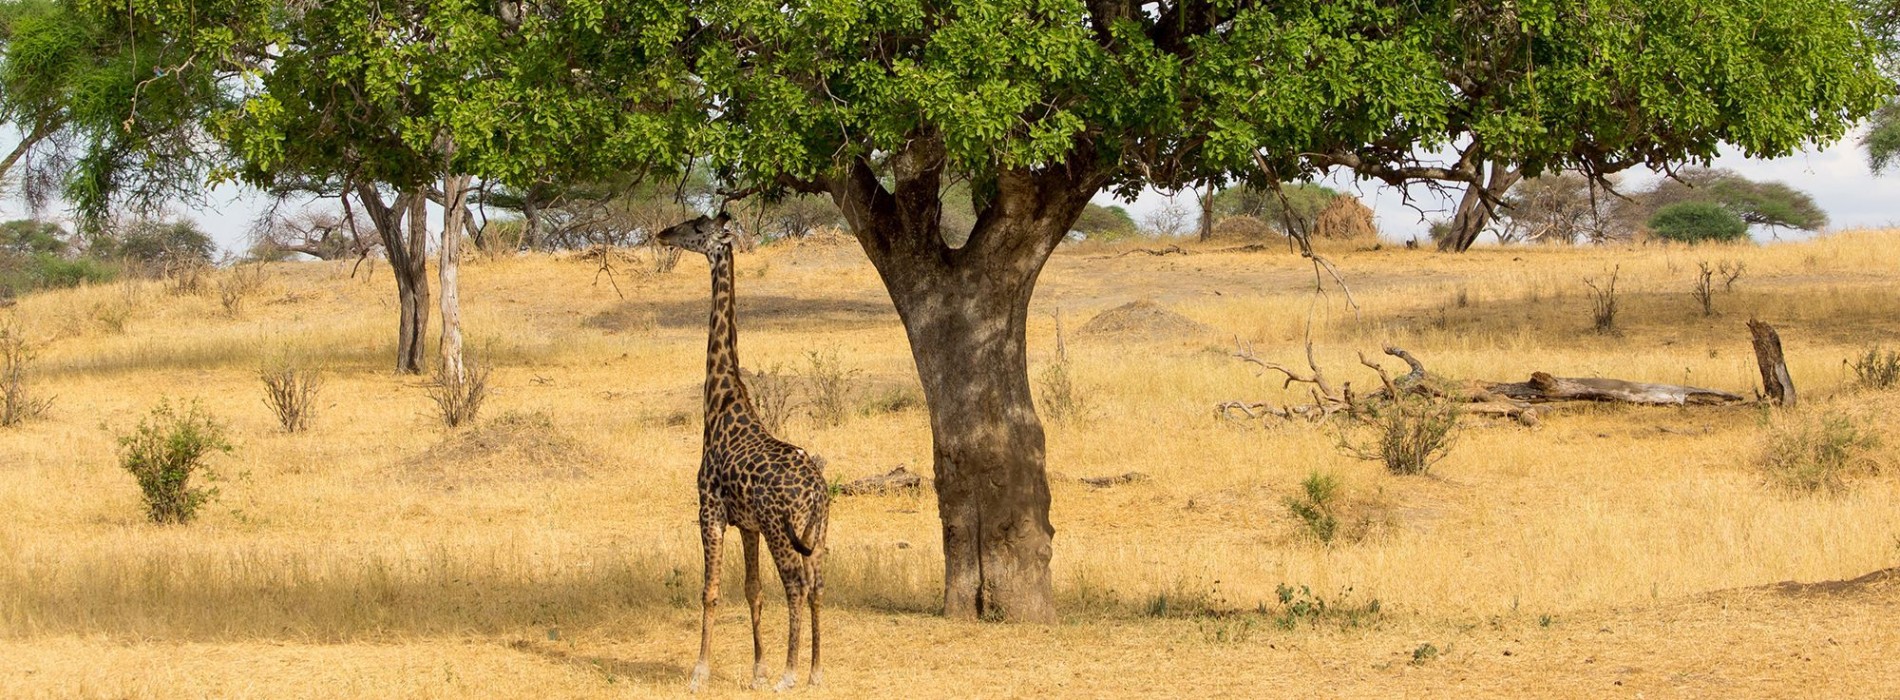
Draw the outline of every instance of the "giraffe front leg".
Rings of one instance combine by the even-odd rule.
[[[759,551],[760,534],[755,531],[747,531],[741,528],[741,536],[745,561],[745,592],[750,611],[754,646],[754,660],[752,688],[761,689],[767,686],[769,675],[764,659],[764,651],[761,634],[762,610],[763,601]]]
[[[695,693],[704,686],[710,675],[711,634],[719,595],[719,582],[724,524],[712,521],[702,513],[702,541],[704,552],[704,568],[702,599],[702,630],[700,650],[698,660],[692,672],[688,690]]]

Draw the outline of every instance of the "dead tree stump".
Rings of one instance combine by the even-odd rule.
[[[1762,377],[1764,394],[1778,405],[1793,408],[1796,404],[1796,392],[1786,365],[1780,339],[1775,329],[1766,323],[1752,318],[1747,324],[1750,331],[1754,350]]]

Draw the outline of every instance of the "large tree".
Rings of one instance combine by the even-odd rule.
[[[431,6],[431,27],[463,27],[438,55],[457,60],[461,83],[437,102],[461,170],[520,186],[653,164],[706,166],[736,195],[818,194],[833,200],[883,281],[906,329],[930,412],[945,563],[944,612],[959,617],[1050,622],[1055,616],[1049,563],[1054,543],[1041,428],[1025,372],[1028,307],[1042,266],[1096,193],[1302,181],[1335,166],[1396,183],[1421,178],[1478,184],[1485,162],[1533,175],[1558,168],[1592,174],[1710,159],[1724,142],[1752,155],[1777,155],[1839,134],[1873,107],[1879,83],[1851,6],[1831,0],[1530,0],[1511,4],[1469,0],[1310,0],[1289,2],[1080,0],[566,0],[543,3],[444,2]],[[946,190],[968,182],[973,223],[967,237],[946,235]],[[188,25],[187,0],[140,0],[138,7]],[[1415,153],[1457,152],[1447,163],[1421,162]],[[368,13],[365,0],[334,3]]]

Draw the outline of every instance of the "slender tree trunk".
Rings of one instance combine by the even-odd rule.
[[[404,193],[397,196],[393,204],[385,203],[376,186],[370,183],[354,182],[357,199],[377,230],[396,282],[400,316],[396,368],[398,372],[420,373],[424,365],[422,331],[427,325],[428,286],[425,273],[426,261],[417,250],[426,251],[426,201],[420,193]],[[409,225],[408,236],[404,230],[405,216]]]
[[[457,385],[465,379],[463,360],[463,341],[460,326],[459,303],[459,276],[460,242],[467,213],[462,205],[466,194],[469,176],[450,176],[443,179],[445,199],[443,234],[439,249],[439,266],[440,304],[442,331],[440,343],[441,367],[443,382]]]
[[[523,197],[522,208],[525,229],[523,239],[523,245],[530,250],[541,250],[543,243],[543,224],[540,206],[533,188],[529,188]]]
[[[1213,218],[1212,205],[1215,192],[1214,188],[1211,184],[1206,186],[1199,199],[1200,214],[1199,219],[1199,239],[1202,243],[1212,240]]]
[[[400,310],[401,315],[398,344],[398,368],[401,372],[420,374],[426,369],[425,338],[428,323],[430,294],[426,272],[427,238],[426,211],[427,201],[423,192],[414,192],[407,199],[408,232],[404,239],[396,242],[403,251],[400,256],[391,253],[392,270],[398,279]]]
[[[1442,252],[1465,252],[1474,244],[1476,239],[1490,224],[1494,216],[1494,206],[1484,202],[1484,195],[1488,193],[1493,200],[1501,199],[1521,178],[1521,170],[1491,163],[1489,175],[1484,186],[1472,185],[1468,186],[1451,221],[1449,234],[1437,244]]]

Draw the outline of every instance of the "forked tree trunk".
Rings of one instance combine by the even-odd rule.
[[[426,367],[426,354],[425,336],[428,325],[430,294],[426,272],[427,249],[427,200],[422,192],[411,193],[408,201],[408,230],[405,239],[399,242],[406,248],[399,260],[393,254],[390,261],[399,285],[400,319],[398,346],[398,369],[403,372],[421,374]]]
[[[463,205],[469,176],[453,176],[442,179],[445,194],[444,225],[439,251],[439,265],[440,303],[442,331],[440,345],[442,381],[458,387],[465,378],[463,358],[463,341],[460,326],[459,303],[459,275],[460,243],[467,213]]]
[[[945,244],[939,224],[942,153],[921,137],[891,159],[896,189],[887,192],[867,165],[862,163],[830,184],[832,194],[879,273],[904,323],[931,416],[935,472],[945,559],[945,615],[955,618],[1047,623],[1057,621],[1049,563],[1055,531],[1049,519],[1050,496],[1044,464],[1044,433],[1035,412],[1027,374],[1026,329],[1029,304],[1040,269],[1102,183],[1087,166],[999,173],[994,200],[985,208],[968,240],[956,249]]]
[[[420,373],[424,365],[422,334],[427,325],[429,295],[424,254],[426,250],[426,202],[419,193],[404,193],[397,196],[393,204],[385,203],[377,187],[372,183],[352,182],[358,200],[376,228],[397,285],[400,317],[396,364],[397,372]],[[404,219],[408,218],[409,230],[405,236]]]
[[[1482,188],[1476,184],[1468,186],[1450,223],[1450,230],[1447,236],[1438,242],[1439,249],[1444,252],[1466,252],[1494,218],[1494,206],[1485,203],[1484,197],[1487,193],[1494,200],[1500,199],[1523,177],[1520,170],[1492,163],[1487,181]]]

